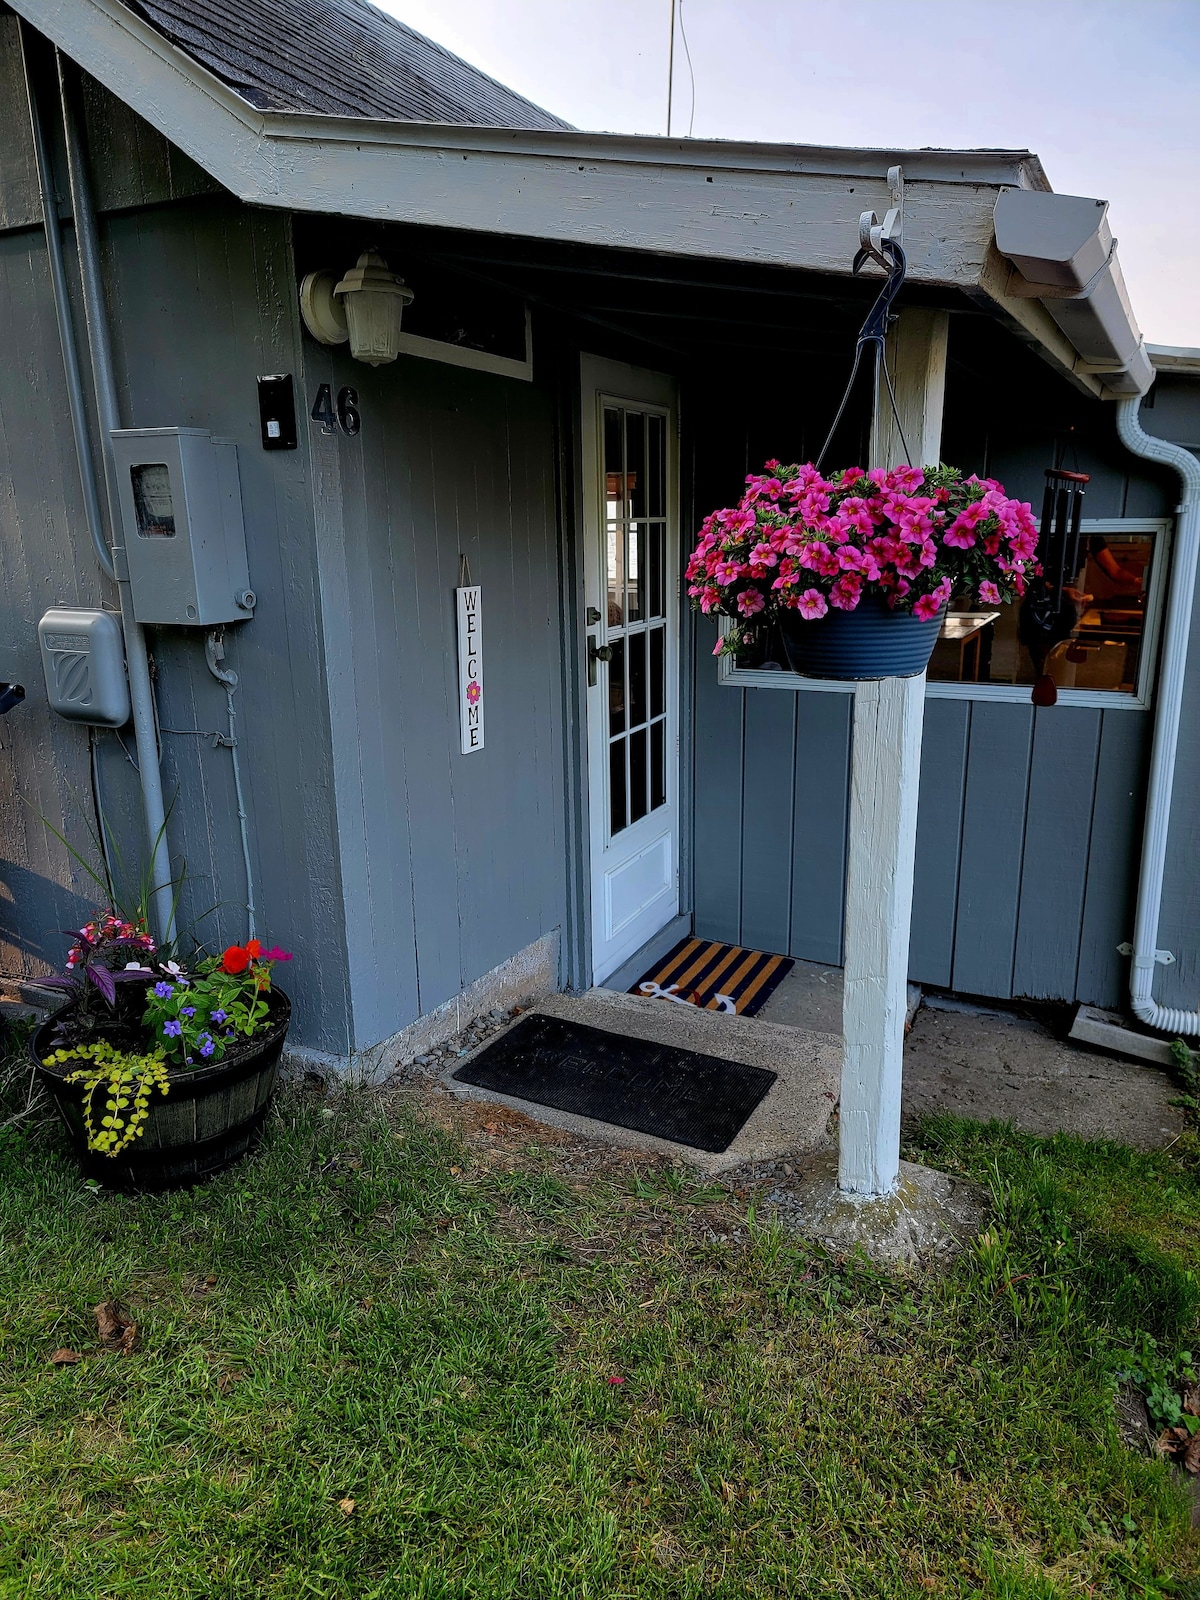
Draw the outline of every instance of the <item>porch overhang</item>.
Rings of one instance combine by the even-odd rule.
[[[258,110],[118,0],[9,0],[13,10],[244,203],[283,209],[637,251],[661,256],[739,262],[847,277],[857,248],[859,215],[888,210],[887,169],[899,163],[905,174],[904,240],[910,281],[964,295],[1001,319],[1082,390],[1104,398],[1128,390],[1128,372],[1099,371],[1029,288],[996,248],[993,213],[1004,190],[1050,191],[1038,157],[1027,151],[868,150],[402,122]],[[1129,341],[1141,353],[1140,335],[1130,319]]]

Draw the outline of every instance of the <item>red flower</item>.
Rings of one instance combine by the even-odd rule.
[[[261,943],[256,939],[251,939],[246,944],[245,949],[248,956],[253,959],[257,959],[260,955],[261,951]]]
[[[227,948],[224,952],[222,960],[222,969],[228,974],[239,974],[245,971],[249,964],[251,959],[248,949],[234,945]]]

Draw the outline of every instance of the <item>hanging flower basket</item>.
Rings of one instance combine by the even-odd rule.
[[[986,606],[1023,596],[1028,578],[1036,575],[1037,528],[1030,505],[1008,498],[997,481],[964,476],[953,468],[846,469],[826,479],[813,465],[785,466],[771,460],[762,475],[751,475],[739,506],[710,513],[688,565],[689,593],[695,608],[734,619],[713,654],[735,653],[747,622],[778,622],[792,669],[807,676],[853,680],[916,675],[925,670],[951,598],[966,592]]]
[[[832,609],[819,619],[807,622],[794,610],[782,612],[778,622],[791,671],[803,676],[833,680],[858,680],[915,676],[925,671],[944,620],[944,607],[927,620],[916,616],[910,611],[894,610],[879,595],[863,595],[853,610]]]

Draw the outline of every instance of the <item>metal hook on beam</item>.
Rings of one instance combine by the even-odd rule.
[[[860,249],[855,259],[854,269],[856,273],[867,260],[872,260],[886,271],[891,272],[892,264],[885,249],[885,243],[901,244],[903,237],[904,205],[904,180],[902,166],[896,165],[888,169],[887,181],[891,205],[881,224],[874,210],[861,212],[859,222]]]

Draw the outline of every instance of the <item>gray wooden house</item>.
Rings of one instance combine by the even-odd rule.
[[[295,1044],[325,1057],[385,1056],[526,985],[588,986],[688,930],[835,965],[841,958],[851,696],[780,670],[770,636],[718,666],[715,625],[689,614],[679,578],[693,528],[769,458],[807,459],[828,430],[875,281],[850,276],[863,211],[887,212],[901,167],[908,275],[893,343],[898,380],[925,393],[923,448],[1039,504],[1046,467],[1085,472],[1091,606],[1057,662],[1058,704],[1035,709],[1013,618],[972,614],[939,644],[927,688],[911,962],[914,980],[972,995],[1124,1003],[1151,794],[1166,863],[1137,930],[1155,1004],[1188,1012],[1200,998],[1200,922],[1195,795],[1200,765],[1200,633],[1187,653],[1197,534],[1179,453],[1140,444],[1141,435],[1200,449],[1200,355],[1141,343],[1101,202],[1053,195],[1037,157],[1024,151],[878,151],[582,134],[358,0],[13,0],[0,6],[0,678],[26,691],[0,721],[0,972],[30,979],[48,970],[96,896],[43,819],[80,844],[101,812],[126,860],[143,851],[145,768],[160,768],[171,872],[186,871],[179,917],[212,944],[246,937],[248,903],[262,936],[294,950]],[[132,516],[137,559],[160,560],[149,469],[164,438],[179,459],[212,461],[245,551],[244,575],[178,618],[139,599],[153,720],[132,729],[64,717],[51,708],[46,613],[116,611],[121,599],[98,559]],[[396,358],[370,365],[336,323],[336,295],[365,254],[404,304]],[[479,587],[484,733],[466,750],[456,590]],[[847,410],[832,458],[865,461],[877,420],[864,390]]]

